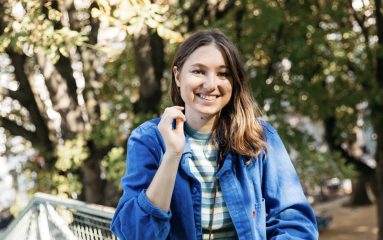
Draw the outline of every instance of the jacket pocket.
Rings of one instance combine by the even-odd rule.
[[[265,200],[263,197],[260,202],[255,203],[253,215],[255,225],[256,239],[266,239],[266,213]]]

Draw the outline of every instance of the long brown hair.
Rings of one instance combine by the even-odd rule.
[[[235,46],[222,32],[215,30],[204,30],[193,34],[180,45],[175,55],[172,67],[176,67],[180,71],[188,57],[198,48],[202,46],[214,44],[221,52],[229,69],[230,75],[232,79],[232,95],[228,104],[222,109],[218,120],[213,131],[213,139],[218,141],[220,150],[224,153],[231,151],[245,156],[256,157],[261,152],[265,145],[263,129],[258,119],[261,116],[259,108],[249,92],[245,71],[239,52]],[[170,93],[173,104],[180,106],[184,106],[185,104],[181,97],[180,88],[176,85],[174,72],[172,70],[172,79],[170,89]]]

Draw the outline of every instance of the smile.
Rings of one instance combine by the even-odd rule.
[[[196,94],[198,97],[206,101],[213,101],[217,99],[219,97],[216,95],[210,95]]]

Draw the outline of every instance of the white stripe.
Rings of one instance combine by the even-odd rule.
[[[215,152],[218,148],[217,146],[209,144],[208,145],[204,144],[201,144],[190,142],[190,145],[191,149],[197,152],[202,152],[200,151],[208,152],[206,151],[211,152]]]
[[[210,193],[203,193],[203,196],[201,197],[209,199],[214,198],[214,192]],[[217,190],[216,197],[217,199],[222,197],[222,192],[218,191]]]
[[[214,215],[225,213],[228,213],[228,210],[226,206],[222,207],[218,207],[220,208],[216,207],[214,210]],[[212,209],[208,208],[202,208],[202,215],[206,215],[210,216],[211,215]]]
[[[211,238],[213,239],[224,238],[234,239],[232,237],[236,236],[236,235],[235,231],[231,231],[229,232],[221,233],[217,233],[211,234]],[[209,234],[203,234],[203,239],[209,239]]]
[[[211,166],[205,166],[197,168],[197,166],[192,164],[189,166],[191,167],[191,171],[200,172],[201,169],[203,171],[201,172],[207,173],[211,173],[211,175],[214,175],[215,173],[215,167]]]

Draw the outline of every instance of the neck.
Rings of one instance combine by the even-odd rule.
[[[196,116],[188,116],[188,115],[187,111],[185,114],[187,121],[188,125],[193,129],[199,132],[212,132],[214,127],[215,121],[217,117],[216,115],[210,116],[204,116],[200,115]]]

